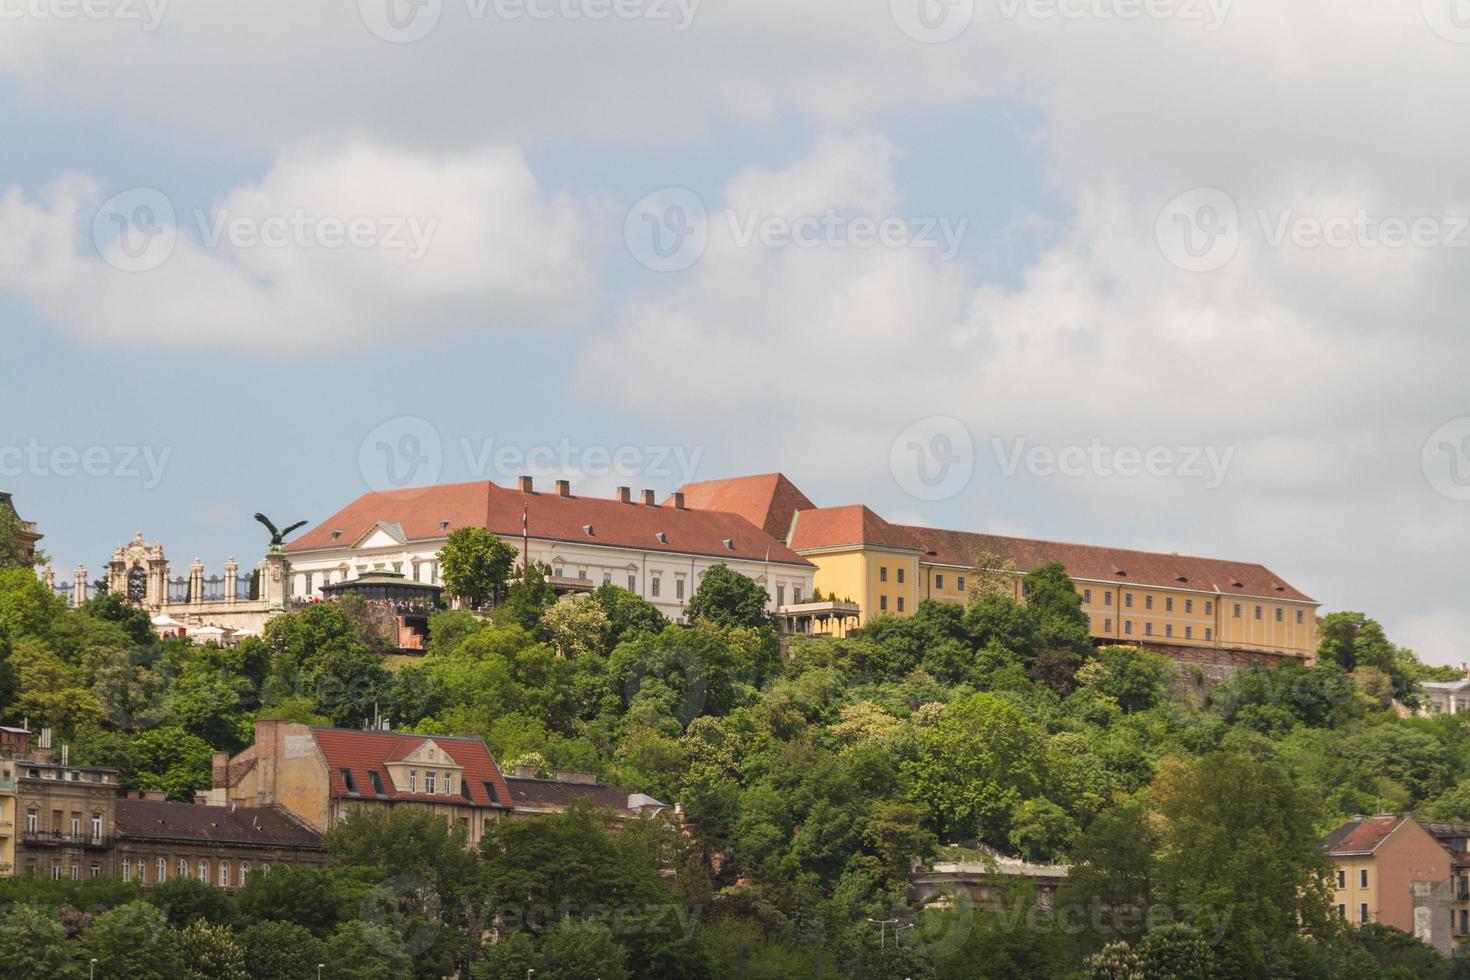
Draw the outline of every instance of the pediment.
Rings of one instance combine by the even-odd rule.
[[[372,526],[352,544],[352,549],[367,549],[400,547],[408,543],[408,539],[401,526],[395,522],[379,521]]]

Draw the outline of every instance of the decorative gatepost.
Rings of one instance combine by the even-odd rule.
[[[87,601],[89,592],[88,571],[84,565],[79,564],[74,570],[73,597],[74,607],[79,608]]]
[[[238,565],[232,555],[224,565],[224,600],[226,604],[233,604],[237,601],[238,593]]]
[[[288,605],[290,582],[290,568],[284,552],[284,538],[309,523],[301,521],[279,530],[264,514],[256,513],[254,518],[271,532],[271,543],[262,565],[262,575],[261,590],[269,612],[286,612]]]
[[[49,591],[54,593],[55,589],[55,576],[54,569],[49,565],[43,570],[42,577],[43,583]]]
[[[204,602],[204,566],[201,560],[196,557],[190,567],[188,602],[192,604],[199,604]]]

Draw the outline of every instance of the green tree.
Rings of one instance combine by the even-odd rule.
[[[230,894],[208,883],[194,878],[174,877],[147,889],[143,897],[163,912],[170,926],[176,929],[183,929],[197,921],[211,925],[227,925],[233,922],[235,917],[234,899]]]
[[[22,535],[30,529],[25,522],[21,520],[8,494],[2,494],[0,498],[0,571],[12,569],[17,569],[29,572],[47,562],[45,553],[37,551],[31,556],[22,551]]]
[[[575,595],[557,602],[543,613],[541,622],[560,656],[575,657],[594,655],[605,656],[608,652],[612,625],[602,605],[589,595]]]
[[[227,927],[211,926],[201,921],[197,921],[178,932],[177,939],[181,958],[185,967],[183,975],[191,980],[249,980],[244,949]]]
[[[557,923],[550,936],[552,951],[552,967],[551,976],[568,980],[627,980],[630,974],[626,964],[627,951],[617,940],[609,928],[597,922],[587,923],[568,917]]]
[[[506,584],[518,555],[517,549],[482,527],[459,527],[452,531],[438,554],[441,575],[447,590],[473,608],[480,608],[488,601],[500,599],[505,594]]]
[[[323,956],[326,967],[322,974],[323,980],[407,980],[414,976],[414,963],[398,933],[382,925],[356,920],[349,920],[341,924],[325,944]]]
[[[156,643],[158,638],[153,629],[151,620],[146,610],[127,602],[124,596],[118,593],[105,592],[85,601],[78,610],[83,614],[98,620],[114,623],[122,627],[133,643],[139,646],[147,646]]]
[[[1146,910],[1153,904],[1156,881],[1156,852],[1160,846],[1160,830],[1142,800],[1125,800],[1101,813],[1082,833],[1074,847],[1068,879],[1058,888],[1056,907],[1081,914],[1090,927],[1077,935],[1082,953],[1092,953],[1111,939],[1135,937],[1123,931],[1128,923],[1140,923]]]
[[[239,932],[240,943],[244,950],[246,966],[250,976],[275,980],[317,980],[317,964],[324,962],[326,945],[309,930],[292,922],[267,920],[260,920]]]
[[[177,937],[170,928],[162,911],[145,901],[134,901],[110,910],[97,917],[82,938],[81,955],[84,960],[97,959],[96,970],[98,976],[128,980],[175,980],[184,973],[184,966]]]
[[[63,978],[76,976],[79,971],[68,942],[67,930],[54,915],[34,905],[15,903],[0,921],[0,976],[10,977]]]
[[[268,871],[255,871],[248,875],[244,886],[234,897],[242,920],[249,922],[285,921],[304,928],[319,937],[329,936],[339,922],[342,898],[329,871],[313,866],[284,867],[277,864]],[[343,856],[340,851],[336,861],[345,863]]]
[[[755,628],[771,626],[774,620],[767,610],[769,598],[764,588],[753,580],[723,564],[718,564],[706,570],[686,608],[686,617],[691,624],[703,620],[724,628]]]
[[[610,583],[599,586],[591,595],[603,609],[609,621],[610,630],[607,640],[609,650],[625,639],[633,638],[642,633],[659,633],[669,622],[657,608],[633,592]]]

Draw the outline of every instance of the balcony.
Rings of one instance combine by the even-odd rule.
[[[106,836],[94,836],[89,834],[73,835],[41,830],[24,830],[21,836],[22,843],[31,846],[54,847],[80,847],[91,850],[107,850],[112,845]]]
[[[13,792],[15,788],[15,782],[14,777],[8,776],[0,776],[0,792]]]

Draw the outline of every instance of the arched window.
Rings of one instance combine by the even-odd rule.
[[[142,603],[146,600],[147,586],[147,574],[141,566],[136,566],[128,573],[126,594],[128,602],[137,603]]]

